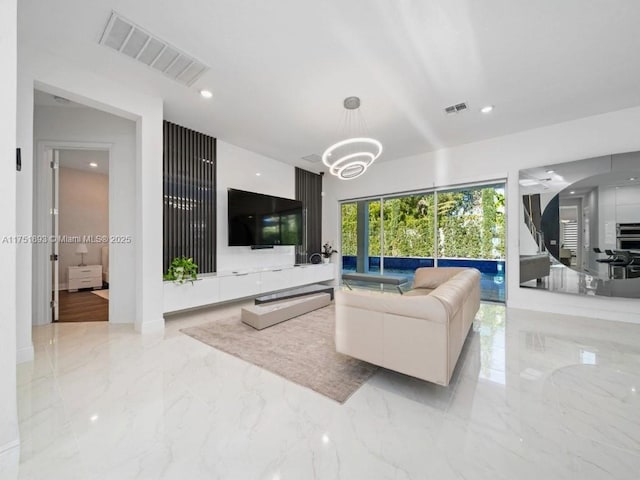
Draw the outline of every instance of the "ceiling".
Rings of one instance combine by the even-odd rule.
[[[629,187],[640,188],[640,163],[634,167],[620,167],[619,162],[612,166],[612,160],[610,156],[605,156],[546,166],[532,168],[520,171],[519,186],[521,195],[544,194],[553,194],[560,193],[563,198],[573,196],[586,195],[595,188]]]
[[[76,108],[90,108],[86,106],[69,100],[63,97],[55,96],[51,94],[43,92],[38,90],[34,90],[34,105],[37,106],[55,107]]]
[[[109,153],[106,151],[73,149],[75,150],[65,150],[59,150],[59,163],[61,168],[70,168],[96,174],[108,175],[109,169]],[[92,167],[89,163],[96,163],[97,167]]]
[[[561,2],[533,2],[529,0],[396,0],[279,0],[189,1],[129,0],[20,0],[19,5],[19,40],[73,59],[93,71],[135,89],[164,98],[166,119],[288,163],[319,169],[300,157],[321,152],[330,144],[340,139],[344,97],[359,95],[370,135],[380,140],[385,148],[381,160],[388,160],[614,110],[640,105],[640,3],[636,0],[565,0]],[[98,43],[112,9],[211,67],[189,88]],[[465,101],[470,109],[461,114],[445,115],[445,106]],[[214,97],[206,101],[198,93],[203,87],[212,90]],[[495,104],[492,114],[480,114],[479,107]]]

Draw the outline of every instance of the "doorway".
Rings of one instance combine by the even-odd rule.
[[[58,322],[109,321],[109,150],[103,150],[54,148],[51,152],[52,183],[51,237],[57,240],[51,243],[52,281],[52,320]]]

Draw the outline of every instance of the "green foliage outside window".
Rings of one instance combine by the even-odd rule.
[[[437,247],[439,257],[486,259],[505,259],[505,202],[503,190],[499,188],[488,187],[438,193],[438,233]],[[434,257],[434,245],[435,199],[433,193],[395,198],[383,199],[384,255],[391,257]],[[357,255],[357,203],[344,203],[342,207],[342,240],[341,251],[343,255]],[[380,210],[381,204],[380,200],[369,201],[369,256],[379,256],[381,248],[380,234],[381,228]]]

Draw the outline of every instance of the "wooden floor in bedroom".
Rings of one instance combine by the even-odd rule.
[[[77,292],[59,291],[59,322],[78,322],[101,321],[108,321],[109,315],[109,301],[94,294],[89,290],[82,290]]]

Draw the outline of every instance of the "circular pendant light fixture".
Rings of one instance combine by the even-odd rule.
[[[349,137],[332,145],[326,149],[322,155],[322,162],[328,167],[331,174],[343,180],[351,180],[363,175],[372,163],[381,155],[383,148],[379,141],[362,134],[366,131],[366,124],[359,110],[360,104],[360,99],[354,96],[345,98],[343,104],[346,110],[345,119],[345,128]],[[360,135],[354,135],[355,130],[359,130]]]

